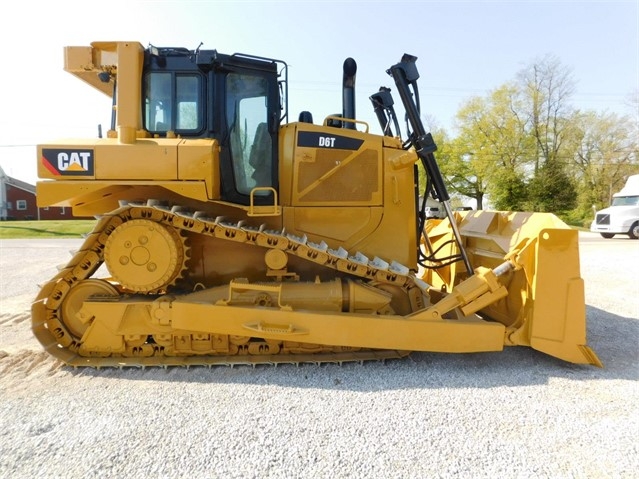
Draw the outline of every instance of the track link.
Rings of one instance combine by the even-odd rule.
[[[151,200],[146,203],[126,204],[99,219],[79,250],[59,272],[42,287],[32,306],[32,331],[47,352],[66,364],[73,366],[108,367],[191,366],[281,364],[358,362],[406,357],[410,352],[389,350],[349,350],[327,347],[320,352],[307,353],[303,352],[262,355],[258,354],[167,356],[163,348],[147,345],[143,348],[129,348],[126,354],[110,355],[98,354],[80,355],[81,340],[70,332],[62,317],[61,310],[64,299],[79,283],[92,277],[104,262],[107,241],[118,226],[133,220],[150,220],[173,229],[271,249],[277,249],[327,268],[365,280],[396,285],[408,291],[416,287],[425,292],[426,285],[412,274],[408,268],[396,262],[389,263],[379,258],[370,259],[358,252],[352,255],[342,248],[333,250],[324,243],[314,244],[306,238],[288,234],[284,231],[267,230],[264,226],[254,227],[243,222],[228,222],[223,217],[211,218],[201,212],[191,213],[180,207],[165,207]]]

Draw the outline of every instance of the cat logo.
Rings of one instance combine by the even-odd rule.
[[[69,176],[94,176],[94,163],[93,150],[59,149],[45,149],[42,150],[42,156],[41,160],[44,167],[56,176],[60,175]]]

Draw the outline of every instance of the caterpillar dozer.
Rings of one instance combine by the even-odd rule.
[[[348,57],[343,65],[342,111],[315,124],[311,112],[301,111],[295,121],[289,121],[287,64],[283,61],[243,54],[224,55],[214,50],[157,47],[119,41],[64,48],[65,70],[114,99],[109,131],[92,139],[65,140],[38,145],[37,205],[71,208],[74,215],[96,217],[95,227],[57,275],[43,285],[32,305],[32,331],[47,352],[70,366],[123,367],[345,362],[401,358],[415,351],[458,353],[501,351],[506,346],[526,346],[568,362],[602,366],[595,353],[587,346],[584,290],[580,272],[577,233],[551,214],[489,211],[454,211],[435,157],[436,145],[420,119],[416,57],[406,54],[388,70],[405,110],[407,130],[402,138],[390,88],[383,86],[369,97],[383,134],[374,134],[355,114],[356,61]],[[440,202],[447,218],[427,221],[423,214],[427,196]],[[427,179],[423,194],[418,184],[418,165],[424,168]]]

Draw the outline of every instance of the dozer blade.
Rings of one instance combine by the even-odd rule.
[[[566,361],[602,367],[602,363],[586,341],[586,318],[583,280],[580,275],[578,232],[569,227],[554,215],[547,213],[523,213],[480,211],[456,213],[456,220],[473,267],[495,268],[505,260],[511,261],[515,268],[499,281],[507,287],[508,293],[506,297],[483,308],[478,314],[484,317],[506,325],[505,345],[525,345]],[[431,285],[451,291],[467,277],[464,265],[459,262],[442,268],[426,269],[423,279]],[[457,254],[456,246],[452,238],[452,229],[448,219],[427,224],[427,234],[433,251],[444,244],[440,253]]]

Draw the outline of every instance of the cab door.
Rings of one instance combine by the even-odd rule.
[[[222,196],[224,200],[245,205],[249,205],[251,194],[255,204],[273,204],[273,192],[265,188],[271,187],[277,190],[277,138],[279,102],[278,98],[277,79],[262,72],[240,71],[227,72],[223,77],[224,107],[223,122],[226,131],[221,140],[222,149],[221,158]]]

